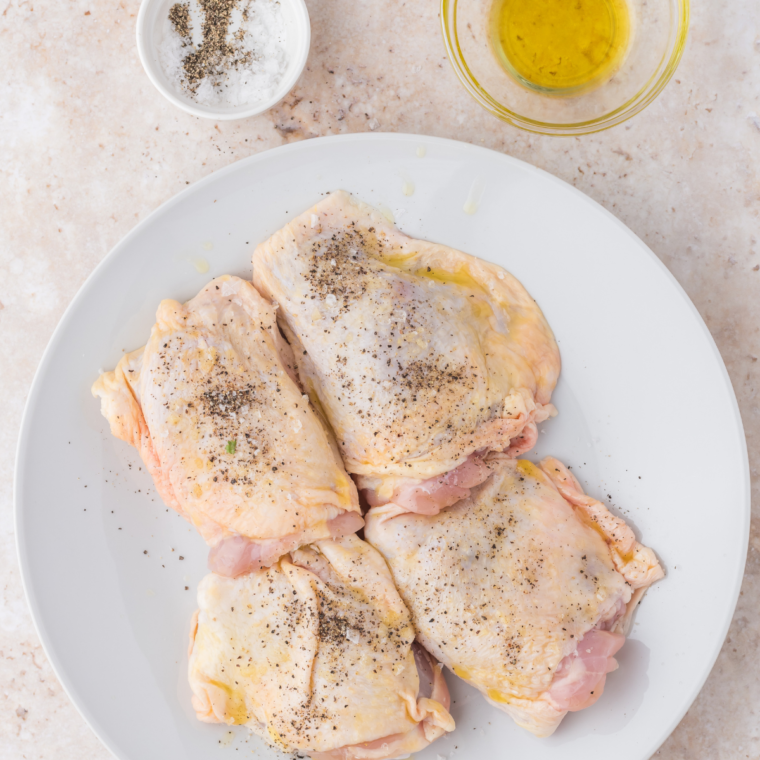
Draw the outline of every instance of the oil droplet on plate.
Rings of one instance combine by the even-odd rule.
[[[377,208],[386,218],[391,224],[395,224],[395,218],[393,213],[390,208],[383,204],[379,204]]]
[[[463,207],[464,212],[469,215],[474,215],[478,209],[480,203],[482,198],[485,187],[485,182],[477,177],[473,182],[470,188],[468,196]]]
[[[424,146],[418,146],[416,150],[416,157],[421,158],[425,157],[426,153],[426,147]]]
[[[229,746],[235,738],[235,734],[231,731],[227,731],[222,737],[219,741],[219,744],[224,747]]]
[[[415,186],[408,178],[403,178],[402,192],[406,197],[413,195],[415,190]]]
[[[195,258],[188,259],[189,263],[191,263],[198,273],[203,274],[207,273],[209,271],[210,265],[205,259],[199,257]]]
[[[202,245],[203,248],[208,251],[213,250],[214,246],[213,242],[211,241],[204,241]]]

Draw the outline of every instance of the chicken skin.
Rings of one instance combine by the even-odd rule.
[[[354,535],[337,540],[325,540],[292,552],[271,567],[234,580],[210,574],[201,582],[198,593],[199,609],[193,622],[190,640],[189,678],[197,717],[210,723],[243,724],[281,751],[306,753],[315,760],[386,760],[419,751],[455,726],[448,712],[449,694],[440,668],[417,643],[408,611],[395,588],[386,563],[374,549]]]
[[[518,281],[502,268],[439,244],[413,239],[400,232],[381,214],[342,191],[335,192],[258,246],[254,253],[254,283],[261,293],[278,304],[278,320],[294,351],[299,375],[308,393],[334,429],[347,470],[356,477],[371,505],[391,501],[428,515],[462,498],[489,474],[483,459],[490,450],[517,455],[535,444],[536,424],[554,413],[550,400],[560,369],[558,346],[538,306]]]
[[[114,371],[103,374],[92,387],[113,434],[137,448],[163,500],[190,521],[212,547],[208,563],[214,571],[232,577],[273,563],[283,554],[311,541],[353,533],[362,526],[356,489],[344,469],[333,438],[297,384],[292,367],[292,353],[276,327],[275,311],[247,281],[227,275],[216,279],[185,305],[172,300],[162,301],[147,346],[123,357]]]
[[[622,647],[630,615],[646,588],[664,575],[653,552],[637,542],[630,527],[585,493],[570,472],[555,459],[545,459],[540,466],[494,453],[485,460],[491,474],[485,482],[473,489],[470,497],[434,516],[414,514],[393,503],[372,508],[366,516],[365,537],[386,558],[400,593],[410,610],[420,643],[441,662],[482,692],[487,699],[537,736],[550,736],[568,711],[580,710],[596,702],[603,690],[607,673],[618,667],[613,655]]]

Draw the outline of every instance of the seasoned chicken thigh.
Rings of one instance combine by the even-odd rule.
[[[387,560],[400,594],[409,607],[420,642],[432,655],[482,692],[487,699],[538,736],[550,736],[567,712],[580,710],[596,701],[603,691],[606,674],[618,667],[613,657],[622,645],[630,614],[646,588],[664,575],[654,553],[637,542],[630,528],[597,501],[585,495],[571,473],[555,459],[545,459],[540,466],[492,454],[485,460],[491,474],[468,498],[434,516],[416,515],[393,503],[373,508],[366,516],[365,537]]]
[[[278,319],[294,351],[299,374],[313,402],[318,404],[336,433],[342,458],[373,505],[392,500],[418,512],[433,513],[463,497],[488,474],[482,459],[488,451],[508,451],[514,455],[534,445],[537,423],[555,412],[549,401],[559,373],[559,354],[553,335],[537,304],[514,277],[501,268],[455,250],[403,235],[382,215],[339,190],[291,222],[256,249],[254,256],[254,285],[279,306]]]
[[[198,594],[199,608],[191,630],[189,676],[196,713],[202,721],[245,725],[273,745],[285,751],[305,753],[316,760],[386,760],[418,751],[455,726],[448,712],[449,694],[440,668],[415,641],[409,613],[394,586],[383,557],[355,535],[336,540],[325,540],[291,553],[271,567],[234,580],[211,574],[201,582]]]
[[[270,564],[287,552],[313,540],[350,534],[362,526],[355,486],[343,468],[333,439],[292,377],[292,353],[278,331],[273,308],[246,282],[236,277],[218,277],[185,306],[171,299],[161,302],[147,346],[123,357],[114,371],[103,374],[93,386],[93,393],[101,398],[101,410],[110,423],[112,433],[138,449],[164,501],[193,523],[211,546],[210,568],[230,577]]]

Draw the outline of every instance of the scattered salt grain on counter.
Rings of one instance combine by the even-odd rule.
[[[164,36],[159,49],[160,61],[167,78],[179,90],[199,104],[213,106],[232,106],[253,105],[267,100],[273,96],[288,67],[289,61],[286,44],[286,24],[279,0],[188,0],[173,5],[165,22]]]

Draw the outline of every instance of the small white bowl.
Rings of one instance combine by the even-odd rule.
[[[230,120],[246,118],[263,113],[279,103],[292,89],[303,71],[309,53],[311,32],[309,15],[304,0],[280,0],[287,29],[287,47],[290,60],[288,67],[274,95],[265,101],[237,106],[211,106],[199,104],[172,84],[164,72],[159,59],[159,49],[163,36],[170,8],[178,0],[143,0],[138,13],[136,28],[138,53],[146,73],[157,90],[176,106],[195,116],[217,120]]]

